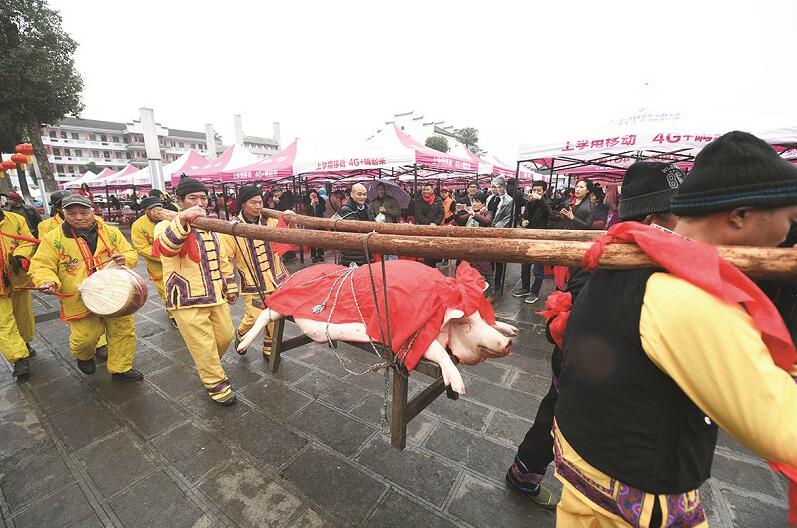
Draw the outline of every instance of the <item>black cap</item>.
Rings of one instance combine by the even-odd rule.
[[[197,192],[208,192],[208,188],[203,183],[196,179],[187,177],[180,180],[175,190],[175,193],[178,197],[183,198],[189,194]]]
[[[66,209],[71,206],[78,205],[87,208],[93,209],[93,205],[91,201],[88,197],[78,194],[70,194],[62,199],[62,208]]]
[[[68,190],[57,190],[50,195],[50,206],[55,207],[61,207],[63,199],[67,196],[71,195],[73,193]]]
[[[777,208],[797,204],[797,167],[779,156],[770,145],[750,133],[735,131],[724,134],[710,143],[697,155],[693,169],[689,172],[672,201],[672,212],[681,216],[698,216],[742,207]]]
[[[619,219],[625,220],[671,211],[671,202],[677,191],[683,179],[683,172],[670,164],[661,162],[637,162],[630,166],[626,171],[622,181],[622,193],[619,205]]]
[[[157,197],[153,196],[147,196],[140,200],[140,204],[141,210],[145,211],[152,208],[157,207],[162,207],[163,203],[161,199]]]
[[[236,202],[237,209],[240,211],[244,203],[250,199],[257,196],[262,196],[262,191],[260,187],[253,185],[247,185],[239,188],[238,191]]]

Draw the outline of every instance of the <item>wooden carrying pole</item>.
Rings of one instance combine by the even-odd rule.
[[[361,221],[357,220],[337,220],[308,216],[268,209],[263,209],[262,214],[268,217],[277,219],[284,217],[286,223],[312,229],[320,230],[364,233],[375,232],[381,234],[416,236],[483,238],[489,234],[489,238],[498,238],[536,240],[590,241],[605,233],[605,231],[577,230],[559,230],[512,228],[490,228],[489,233],[469,227],[459,226],[441,226],[387,223]]]
[[[253,239],[331,249],[362,252],[366,243],[371,253],[437,258],[452,258],[477,261],[494,261],[525,263],[540,263],[550,265],[581,266],[584,254],[592,242],[479,238],[451,238],[393,235],[374,233],[361,234],[300,229],[279,228],[207,218],[197,218],[192,224],[201,229]],[[718,250],[721,256],[752,278],[793,282],[797,274],[797,249],[719,246]],[[605,269],[626,269],[655,267],[654,263],[635,244],[611,244],[606,247],[598,266]],[[154,213],[162,220],[172,219],[177,213],[159,208]]]

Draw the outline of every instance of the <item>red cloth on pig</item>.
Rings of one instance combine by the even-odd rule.
[[[412,371],[428,347],[438,336],[447,309],[458,309],[468,316],[478,311],[482,319],[489,325],[496,324],[492,305],[483,296],[485,281],[481,275],[464,261],[458,268],[455,278],[446,277],[436,269],[417,262],[398,260],[385,263],[387,283],[392,351],[403,354],[417,330],[418,333],[405,358],[406,367]],[[381,341],[380,322],[387,338],[381,263],[371,265],[378,299],[381,321],[376,312],[368,267],[363,265],[344,281],[336,305],[335,296],[345,267],[332,264],[319,264],[295,273],[272,295],[265,300],[268,307],[284,315],[326,322],[332,310],[331,323],[362,323],[352,292],[352,285],[370,337],[376,342]],[[324,301],[331,289],[333,290],[322,311],[316,315],[312,310]]]

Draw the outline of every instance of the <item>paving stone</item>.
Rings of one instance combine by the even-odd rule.
[[[252,366],[265,375],[266,379],[271,379],[291,383],[296,382],[314,370],[282,356],[276,373],[272,373],[269,369],[269,364],[265,361],[261,361],[258,367],[257,362]]]
[[[356,460],[386,478],[405,488],[420,497],[440,506],[447,495],[456,478],[459,470],[427,455],[418,452],[409,447],[401,451],[393,448],[390,444],[389,438],[384,435],[377,435],[357,457]]]
[[[365,390],[380,394],[384,394],[385,381],[384,376],[384,370],[374,372],[370,372],[363,374],[349,374],[345,379],[345,381]],[[392,386],[392,381],[389,377],[388,382],[388,390],[391,390]]]
[[[90,386],[100,394],[100,400],[105,400],[115,405],[121,405],[146,394],[152,391],[152,387],[145,382],[130,383],[113,380],[110,376],[99,376],[89,380]]]
[[[247,367],[240,361],[241,357],[236,353],[228,353],[223,358],[227,361],[222,360],[222,365],[235,390],[239,390],[255,382],[262,380],[262,373],[254,371]],[[262,361],[259,357],[258,360]]]
[[[46,359],[42,360],[34,359],[31,363],[31,376],[23,382],[35,387],[49,383],[53,380],[64,377],[71,373],[56,359]],[[71,356],[69,361],[74,362]]]
[[[244,461],[237,460],[200,485],[200,491],[214,503],[239,527],[273,527],[280,526],[302,506],[302,501],[277,482],[267,477]]]
[[[299,393],[283,383],[276,381],[266,381],[268,382],[255,384],[251,385],[242,391],[241,396],[245,398],[253,404],[269,413],[284,419],[292,415],[312,401],[311,399]]]
[[[464,367],[468,372],[469,374],[481,377],[496,383],[501,383],[507,375],[508,369],[504,366],[491,360],[476,365]]]
[[[18,528],[38,528],[52,526],[72,526],[79,521],[92,518],[96,520],[96,516],[91,506],[76,482],[43,501],[35,505],[14,518],[14,525]]]
[[[206,392],[202,394],[192,394],[180,401],[183,410],[194,415],[204,423],[212,428],[225,432],[230,428],[232,423],[251,410],[251,406],[239,399],[236,404],[228,407],[214,403]]]
[[[409,526],[414,526],[428,528],[454,528],[454,524],[428,510],[422,506],[391,490],[380,503],[368,522],[369,526],[377,526],[381,528],[405,528]]]
[[[151,528],[155,527],[174,528],[192,528],[207,527],[211,526],[211,521],[195,503],[162,471],[158,471],[149,477],[139,482],[123,494],[113,500],[110,504],[116,514],[126,528]]]
[[[119,431],[95,443],[80,450],[76,454],[104,497],[110,497],[156,469],[156,465],[133,442],[123,431]]]
[[[365,391],[359,388],[346,383],[327,375],[319,373],[313,373],[295,385],[299,389],[317,398],[345,411],[350,409],[364,397]]]
[[[701,502],[705,511],[709,526],[721,526],[721,518],[715,502],[711,486],[709,482],[714,479],[710,479],[700,487],[699,491]]]
[[[477,378],[468,377],[465,384],[466,386],[468,398],[475,401],[493,406],[513,413],[521,417],[533,420],[541,399],[536,397],[507,388],[495,385]]]
[[[12,411],[26,404],[24,395],[15,381],[10,381],[0,385],[0,415],[7,412]]]
[[[353,408],[348,414],[370,422],[376,425],[381,429],[389,430],[389,424],[391,417],[392,407],[392,403],[388,401],[387,418],[389,423],[384,423],[382,415],[383,404],[383,397],[376,396],[372,394],[366,394],[362,402]],[[423,441],[437,421],[434,417],[425,413],[421,413],[411,420],[407,427],[407,442],[418,444]]]
[[[516,450],[508,448],[440,422],[424,443],[424,447],[494,478],[503,479],[507,469],[515,456]]]
[[[312,509],[308,508],[291,524],[291,528],[325,528],[327,522],[319,513]]]
[[[135,429],[146,438],[150,438],[164,431],[185,420],[186,416],[181,412],[179,408],[156,393],[152,392],[139,397],[135,398],[119,408],[121,415],[132,423]]]
[[[230,449],[208,433],[189,422],[177,427],[152,440],[153,445],[191,482],[195,482],[212,469],[221,465],[229,458],[231,453]]]
[[[188,349],[179,331],[175,330],[176,331],[165,331],[146,338],[147,343],[154,348],[167,352],[174,357],[178,359],[188,354]],[[190,359],[190,354],[187,358]]]
[[[346,455],[354,453],[373,433],[374,429],[367,427],[339,412],[331,409],[315,401],[307,406],[290,420],[290,424],[317,437],[323,442],[338,451]]]
[[[83,385],[71,377],[65,377],[54,380],[50,383],[43,385],[39,385],[35,390],[37,397],[45,411],[50,414],[53,414],[82,403],[94,397],[84,387]]]
[[[120,425],[113,415],[96,402],[89,400],[85,404],[71,408],[56,415],[51,419],[70,449],[75,450],[79,449],[117,429]]]
[[[174,360],[167,357],[155,349],[148,346],[144,345],[139,341],[134,362],[134,366],[144,374],[147,378],[157,371],[169,366],[175,364]]]
[[[776,487],[771,471],[768,467],[751,464],[731,459],[716,453],[713,460],[711,473],[712,477],[722,482],[726,482],[742,488],[754,489],[760,492],[768,494],[776,498],[781,498],[781,494]]]
[[[461,398],[457,400],[451,400],[444,395],[441,395],[426,408],[430,413],[457,423],[466,427],[480,432],[485,423],[490,409],[482,405]]]
[[[532,394],[543,399],[549,391],[551,383],[550,376],[546,377],[528,373],[521,371],[516,371],[509,383],[510,388]]]
[[[519,446],[526,434],[533,424],[533,422],[516,418],[500,412],[495,412],[485,432],[486,436],[507,442],[512,445]]]
[[[348,524],[359,524],[385,491],[385,486],[353,467],[345,460],[332,455],[317,448],[312,447],[300,455],[282,472],[282,476],[298,487],[304,494],[341,520],[345,520]]]
[[[69,470],[58,453],[54,445],[49,441],[43,441],[26,448],[12,456],[0,461],[0,487],[11,512],[18,511],[24,504],[37,500],[74,480]]]
[[[722,495],[728,504],[735,527],[742,528],[754,528],[787,527],[787,512],[785,502],[782,507],[773,506],[746,495],[741,495],[726,489],[722,489]]]
[[[179,364],[172,364],[172,365],[153,374],[147,375],[147,380],[159,388],[172,398],[179,400],[193,393],[208,393],[197,376],[196,371]]]
[[[252,455],[264,463],[274,467],[279,466],[307,444],[307,440],[289,430],[277,422],[255,412],[250,412],[232,425],[228,433],[231,438]]]
[[[755,459],[761,459],[758,455],[748,448],[734,439],[730,434],[721,429],[719,429],[717,445],[718,446],[729,449],[734,452]]]
[[[495,528],[515,528],[521,526],[555,526],[555,512],[546,511],[538,507],[527,499],[511,492],[506,488],[487,483],[472,476],[466,474],[459,486],[455,491],[448,507],[448,512],[475,526]]]
[[[137,338],[144,338],[153,336],[164,331],[165,327],[160,325],[154,321],[138,318],[135,320],[135,329]]]
[[[7,413],[0,418],[0,458],[8,455],[16,451],[32,444],[44,438],[44,430],[32,409],[26,405],[19,405],[16,410]]]
[[[325,345],[311,345],[304,346],[299,349],[301,352],[292,356],[293,358],[315,366],[327,373],[342,379],[350,374],[347,368],[354,372],[363,372],[372,364],[378,362],[378,358],[375,356],[372,362],[365,363],[350,359],[345,359],[342,366],[333,351],[328,349]]]

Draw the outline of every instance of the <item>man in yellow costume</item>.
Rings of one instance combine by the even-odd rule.
[[[36,243],[27,225],[25,218],[15,213],[0,210],[0,272],[2,276],[0,283],[0,349],[5,357],[13,366],[12,377],[25,377],[30,374],[29,357],[35,356],[35,351],[29,344],[34,334],[34,319],[30,291],[19,288],[31,286],[30,278],[25,270],[36,248]]]
[[[52,213],[51,217],[44,220],[38,225],[38,236],[40,240],[48,233],[56,228],[60,228],[64,221],[64,216],[62,208],[62,200],[73,193],[68,190],[59,190],[52,193],[50,197],[50,205]],[[103,359],[107,358],[107,340],[104,333],[99,339],[95,353],[95,357]],[[95,218],[102,219],[95,215]]]
[[[160,198],[153,196],[147,196],[141,200],[140,205],[144,214],[131,225],[131,240],[133,246],[140,256],[145,259],[149,278],[154,285],[165,306],[166,302],[165,288],[163,278],[163,267],[159,257],[153,256],[154,230],[158,221],[153,214],[154,209],[164,205]],[[166,310],[170,320],[176,328],[176,323],[170,311]]]
[[[262,309],[257,307],[265,296],[274,292],[288,277],[287,271],[277,254],[273,252],[269,242],[228,235],[221,235],[222,241],[231,259],[235,261],[241,278],[241,292],[244,299],[244,317],[238,327],[236,334],[236,350],[239,341],[253,326]],[[237,198],[238,220],[246,223],[274,227],[278,224],[278,219],[270,219],[261,215],[263,207],[263,197],[259,187],[251,185],[240,187]],[[264,332],[263,355],[267,357],[271,354],[272,339],[274,326],[272,321]]]
[[[232,341],[233,329],[229,304],[234,304],[238,295],[238,288],[235,282],[234,271],[224,248],[217,235],[191,226],[191,222],[197,218],[206,216],[208,200],[208,189],[198,180],[191,178],[182,178],[175,191],[181,211],[173,220],[160,222],[155,229],[156,240],[153,254],[161,258],[166,293],[167,309],[171,310],[196,366],[200,378],[213,401],[221,405],[233,405],[237,399],[220,361]]]
[[[93,206],[87,197],[75,194],[62,198],[64,220],[59,229],[52,230],[44,236],[31,262],[30,275],[35,285],[47,293],[58,294],[61,299],[61,319],[70,325],[70,351],[80,371],[89,376],[97,370],[94,357],[97,344],[103,333],[108,337],[108,355],[107,368],[113,379],[125,381],[136,381],[143,378],[143,374],[133,367],[136,345],[136,340],[133,316],[109,317],[98,316],[89,311],[81,299],[79,287],[87,277],[112,262],[120,266],[134,267],[138,260],[138,255],[118,229],[107,225],[100,219],[95,218]]]

